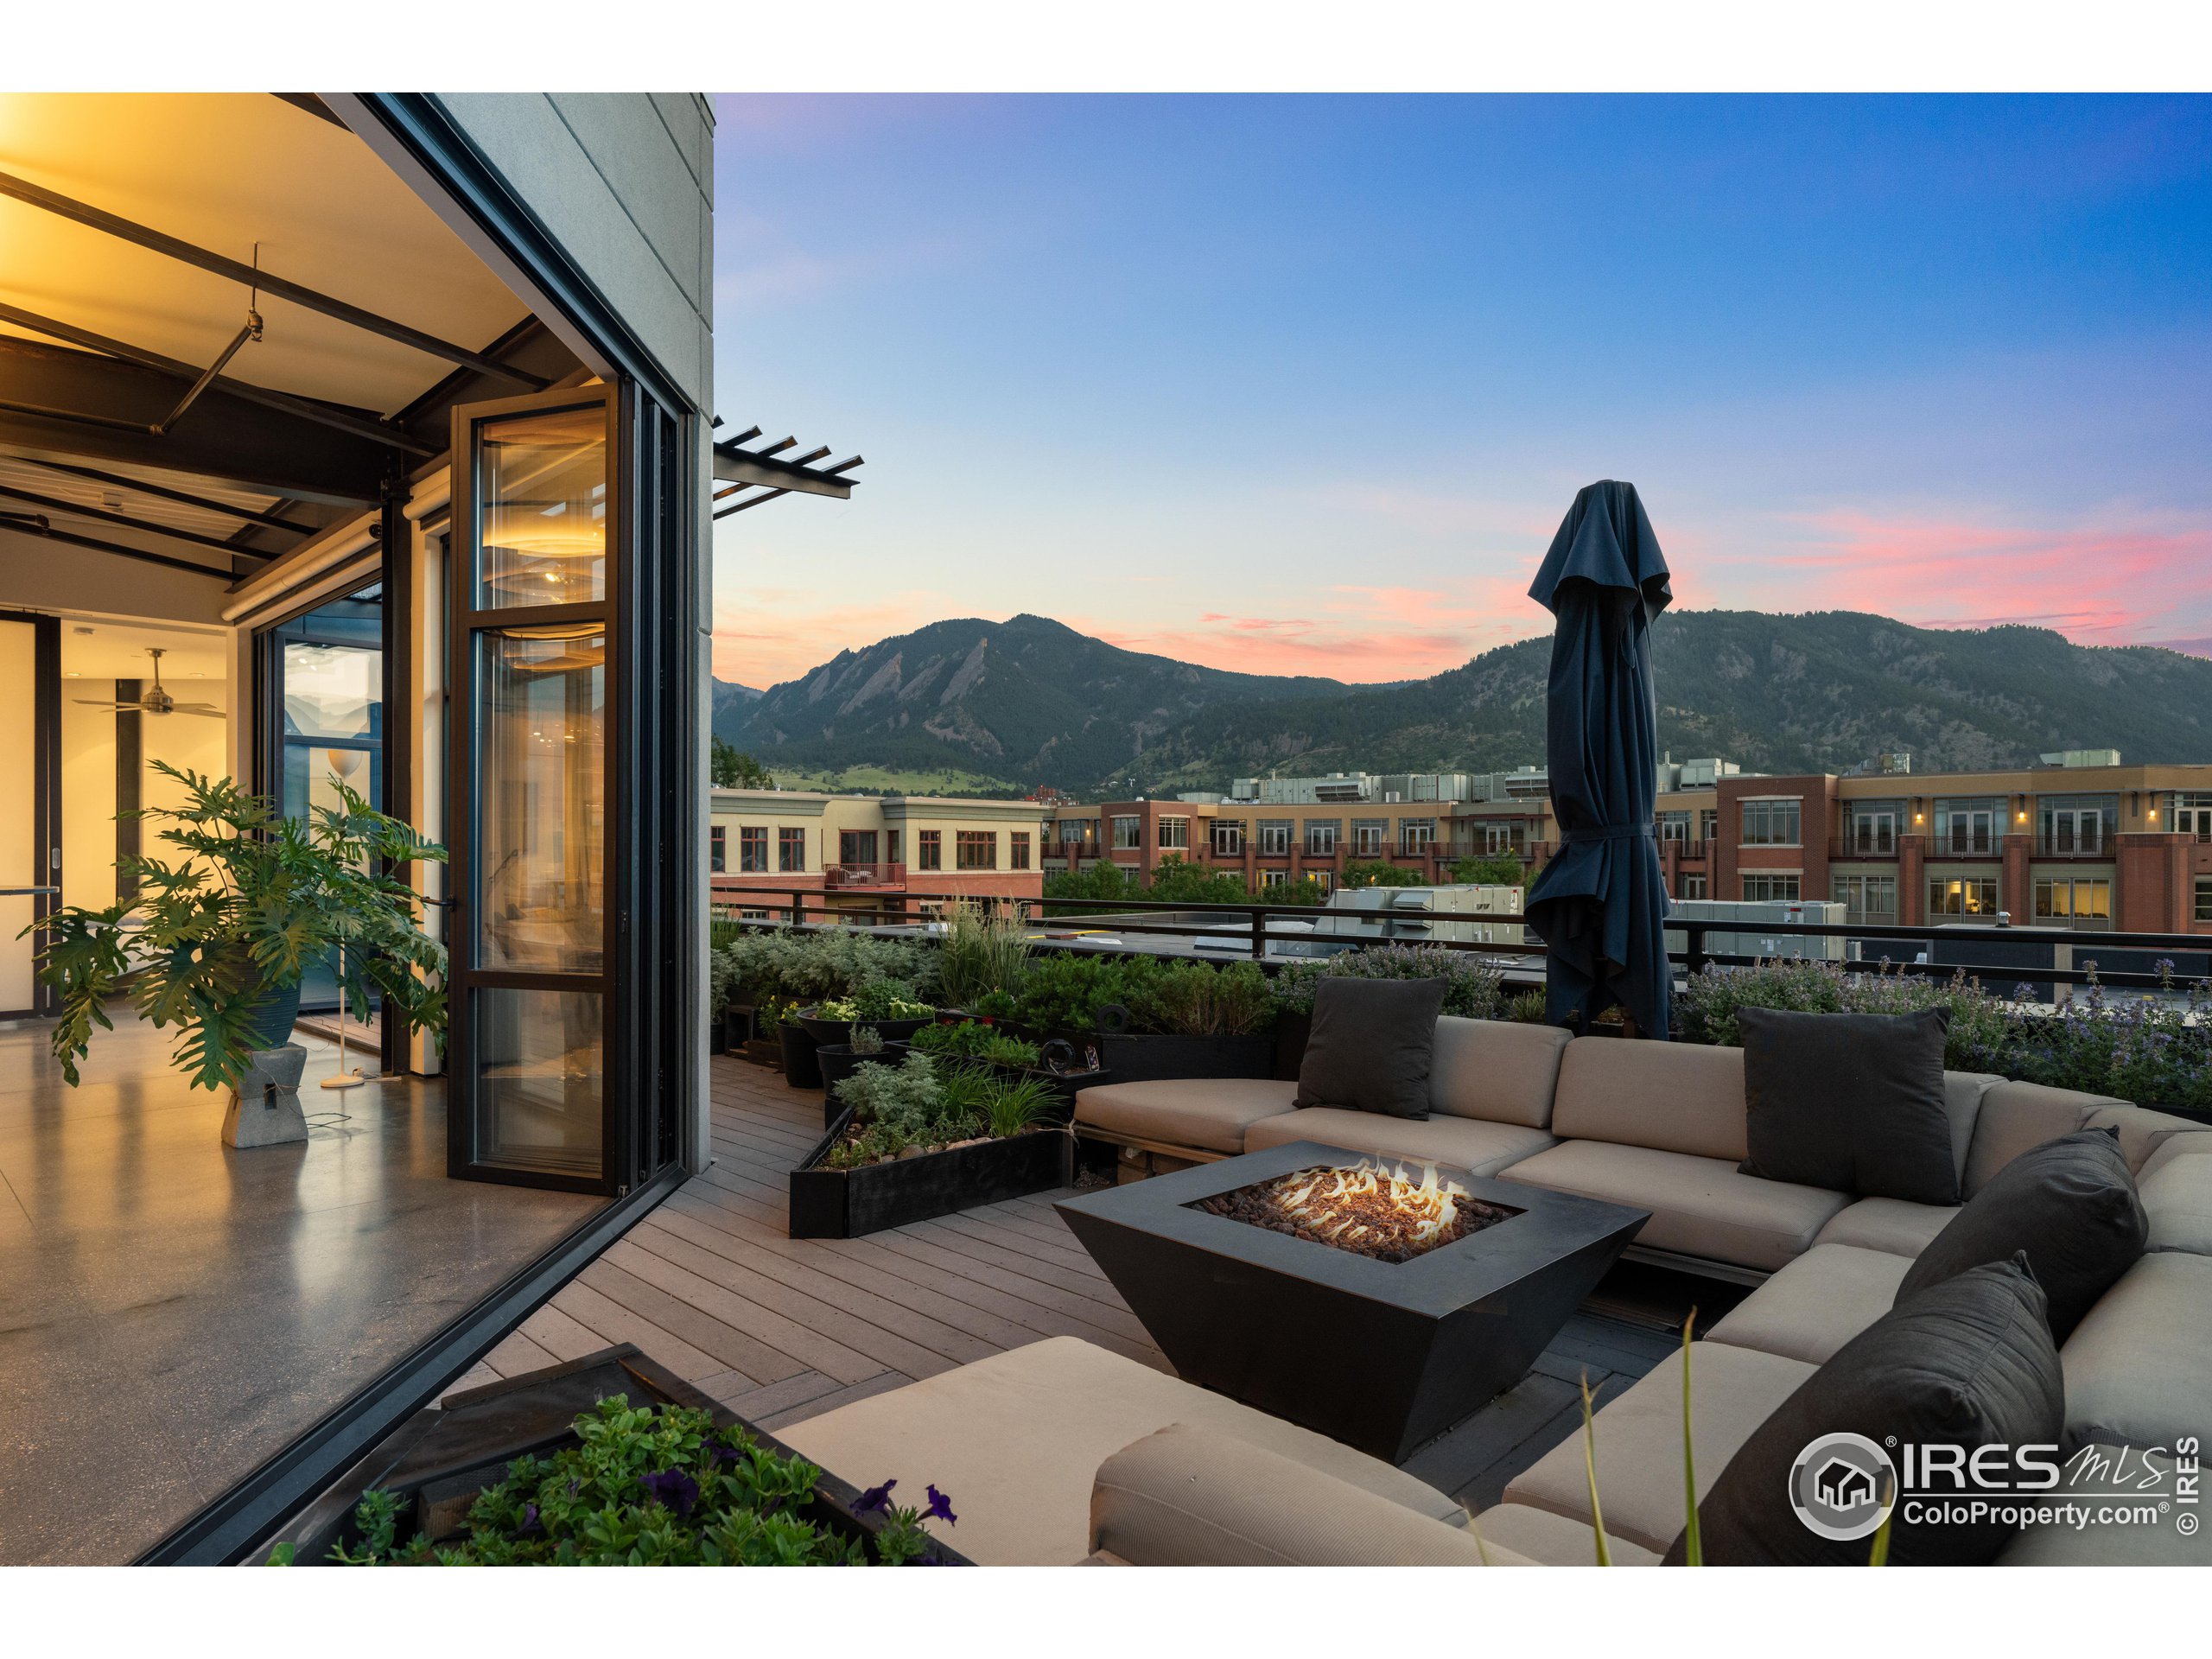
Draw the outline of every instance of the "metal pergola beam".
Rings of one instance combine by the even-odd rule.
[[[211,578],[228,583],[238,578],[235,558],[226,569],[54,528],[42,514],[14,514],[0,512],[0,533],[12,531]]]
[[[318,526],[123,475],[81,466],[30,456],[10,456],[6,460],[65,475],[78,477],[238,519],[246,524],[306,535],[315,533]]]
[[[0,383],[10,395],[0,402],[0,447],[78,457],[98,465],[142,467],[201,477],[294,500],[348,507],[376,505],[391,450],[237,397],[218,386],[206,394],[198,416],[162,438],[152,435],[151,424],[175,402],[175,378],[116,358],[0,334]]]
[[[263,292],[280,296],[306,308],[445,360],[504,378],[533,391],[543,389],[550,382],[470,349],[132,221],[1,171],[0,194]]]
[[[714,477],[719,482],[815,494],[838,499],[849,499],[853,484],[831,470],[817,469],[758,452],[742,449],[734,442],[715,447],[714,453]],[[789,448],[794,441],[788,439],[776,448]],[[846,467],[861,464],[856,456]]]
[[[248,553],[226,539],[133,517],[124,513],[22,490],[13,486],[0,483],[0,499],[16,500],[52,512],[172,538],[228,554]]]
[[[380,422],[307,398],[274,391],[217,374],[209,380],[209,388],[338,430],[428,459],[436,451]],[[22,308],[0,302],[0,319],[67,343],[144,367],[194,385],[207,376],[203,368]],[[157,423],[148,423],[149,432],[161,430]]]

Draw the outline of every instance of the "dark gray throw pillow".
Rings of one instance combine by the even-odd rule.
[[[1966,1269],[2024,1253],[2048,1298],[2050,1324],[2055,1342],[2063,1344],[2090,1307],[2143,1255],[2148,1237],[2148,1219],[2113,1128],[2082,1129],[2023,1153],[2005,1166],[1962,1208],[1916,1258],[1899,1286],[1897,1303]]]
[[[1834,1541],[1810,1530],[1791,1505],[1791,1483],[1818,1483],[1825,1458],[1799,1461],[1808,1447],[1824,1436],[1848,1432],[1888,1449],[1937,1443],[1963,1446],[1969,1459],[1978,1446],[2057,1446],[2065,1414],[2063,1377],[2045,1312],[2045,1298],[2024,1258],[1975,1267],[1904,1301],[1839,1351],[1775,1411],[1731,1460],[1699,1507],[1703,1559],[1711,1565],[1864,1565],[1870,1555],[1872,1535]],[[2015,1528],[2005,1521],[1908,1520],[1908,1505],[1893,1515],[1888,1560],[1897,1565],[1980,1566],[1990,1562]],[[1687,1545],[1679,1536],[1665,1558],[1669,1565],[1683,1564]]]
[[[1447,986],[1441,980],[1381,980],[1325,977],[1317,982],[1310,1035],[1300,1070],[1295,1104],[1299,1108],[1329,1106],[1421,1120],[1429,1116],[1429,1081],[1436,1026]]]
[[[1959,1185],[1945,1096],[1943,1059],[1949,1011],[1936,1007],[1902,1015],[1800,1013],[1746,1007],[1736,1013],[1745,1054],[1747,1156],[1738,1167],[1745,1174],[1861,1195],[1945,1206],[1959,1202]]]

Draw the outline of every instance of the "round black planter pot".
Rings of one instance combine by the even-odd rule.
[[[797,1016],[798,1022],[822,1046],[849,1044],[851,1033],[855,1025],[872,1024],[886,1042],[910,1038],[923,1026],[933,1022],[933,1017],[907,1020],[889,1020],[875,1021],[827,1020],[811,1009],[801,1011]]]
[[[822,1074],[817,1060],[818,1044],[813,1036],[798,1026],[787,1023],[779,1028],[779,1039],[781,1049],[784,1073],[787,1084],[798,1089],[817,1089],[823,1086]]]
[[[886,1042],[880,1052],[862,1055],[845,1043],[820,1045],[815,1052],[823,1086],[830,1094],[830,1109],[835,1110],[836,1089],[862,1065],[873,1062],[895,1066],[901,1065],[911,1046],[905,1042]]]

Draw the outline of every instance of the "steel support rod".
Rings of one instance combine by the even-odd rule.
[[[159,232],[0,171],[0,194],[264,292],[278,296],[309,309],[442,359],[501,378],[534,391],[544,389],[551,382],[454,343]]]
[[[213,385],[226,394],[427,459],[437,452],[384,423],[322,406],[314,401],[219,376]],[[192,382],[202,373],[200,367],[16,307],[0,303],[0,318],[70,344]],[[142,429],[156,434],[160,429],[149,423]]]

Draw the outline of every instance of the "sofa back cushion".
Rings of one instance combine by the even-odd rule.
[[[1738,1162],[1746,1155],[1743,1054],[1741,1049],[1652,1040],[1584,1037],[1573,1039],[1562,1055],[1551,1129],[1559,1137],[1612,1142]]]
[[[1321,979],[1316,988],[1310,1036],[1300,1064],[1295,1101],[1296,1108],[1332,1107],[1421,1120],[1428,1116],[1436,1027],[1446,986],[1442,980],[1395,980],[1332,977]]]
[[[1561,1057],[1572,1039],[1566,1030],[1541,1024],[1441,1016],[1437,1022],[1430,1079],[1431,1112],[1543,1129],[1550,1126]]]
[[[1982,1098],[1967,1158],[1963,1185],[1963,1196],[1971,1198],[2006,1164],[2019,1154],[2086,1126],[2093,1115],[2102,1109],[2128,1105],[2125,1101],[2007,1078],[1993,1085]]]
[[[1746,1007],[1737,1012],[1745,1054],[1748,1154],[1738,1171],[1766,1179],[1931,1205],[1956,1205],[1960,1190],[1942,1065],[1948,1010],[1935,1007],[1902,1014],[1806,1012]]]
[[[2147,1164],[2161,1146],[2176,1135],[2208,1133],[2204,1123],[2133,1104],[2103,1106],[2091,1112],[2083,1127],[2115,1129],[2128,1166],[2140,1179],[2147,1172]]]

